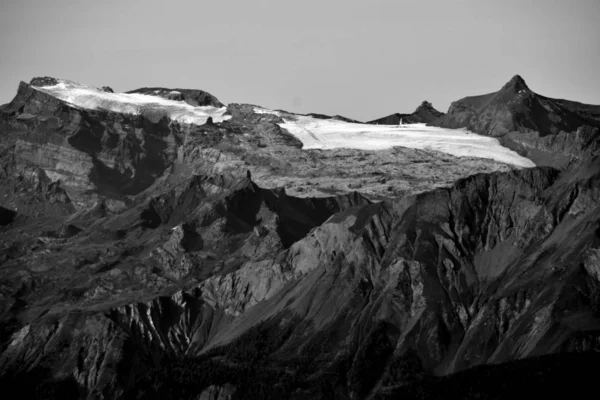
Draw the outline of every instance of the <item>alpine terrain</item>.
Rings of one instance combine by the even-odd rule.
[[[225,103],[203,90],[150,87],[122,93],[47,76],[20,83],[14,100],[0,107],[0,385],[3,394],[23,399],[498,399],[527,395],[579,395],[595,389],[594,373],[600,353],[600,106],[544,97],[532,91],[517,75],[496,92],[456,100],[445,115],[425,101],[411,114],[395,114],[365,123],[341,116],[303,115],[249,104]]]

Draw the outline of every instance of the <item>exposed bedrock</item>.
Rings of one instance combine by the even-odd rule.
[[[87,205],[92,194],[116,197],[135,194],[146,188],[160,176],[175,157],[180,127],[164,118],[155,121],[150,117],[81,109],[59,100],[22,82],[17,95],[12,102],[3,108],[0,123],[3,132],[2,139],[4,148],[14,146],[14,162],[17,168],[35,166],[43,169],[53,181],[61,180],[74,200]]]

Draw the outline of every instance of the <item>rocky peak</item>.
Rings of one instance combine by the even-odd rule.
[[[425,100],[416,108],[414,114],[417,114],[424,111],[431,113],[437,116],[442,115],[443,113],[435,109],[431,103]]]
[[[454,102],[445,116],[431,123],[432,125],[448,128],[466,128],[479,134],[502,138],[502,144],[529,158],[537,165],[549,165],[561,169],[570,163],[580,159],[594,149],[594,142],[589,140],[593,136],[592,131],[600,125],[600,107],[571,101],[544,97],[531,90],[521,76],[515,75],[498,91],[482,95],[466,97]],[[577,132],[591,132],[582,135]]]
[[[415,111],[411,114],[405,114],[397,113],[375,120],[366,122],[370,124],[388,124],[395,125],[402,121],[405,123],[429,123],[445,114],[435,109],[431,103],[425,100],[415,109]]]
[[[429,101],[424,100],[415,110],[415,112],[419,112],[420,110],[433,108],[431,103],[427,102]]]
[[[509,91],[516,93],[522,90],[524,90],[528,91],[529,89],[526,83],[523,78],[519,75],[515,75],[503,86],[501,90],[502,92]]]
[[[424,123],[430,122],[435,119],[443,115],[443,113],[435,109],[431,103],[425,100],[417,107],[415,111],[412,115],[417,117],[421,120],[415,122],[426,122]]]

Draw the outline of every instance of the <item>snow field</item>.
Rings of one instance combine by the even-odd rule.
[[[281,127],[287,130],[304,143],[303,149],[324,149],[347,148],[365,150],[380,150],[389,149],[396,146],[427,150],[434,150],[460,157],[471,157],[492,159],[504,163],[526,168],[536,166],[532,161],[501,145],[497,139],[476,134],[463,129],[449,129],[427,126],[423,124],[389,125],[376,125],[351,123],[335,120],[318,119],[307,116],[289,114],[285,115],[280,112],[257,108],[254,112],[282,116],[285,122]]]
[[[226,111],[225,107],[218,108],[210,106],[194,107],[182,101],[169,100],[156,96],[142,94],[108,93],[96,88],[65,80],[59,80],[58,85],[32,88],[46,93],[81,108],[95,110],[103,110],[128,114],[139,115],[147,111],[162,114],[180,123],[201,125],[206,123],[208,117],[212,117],[214,122],[221,122],[232,117],[228,115],[224,115]]]

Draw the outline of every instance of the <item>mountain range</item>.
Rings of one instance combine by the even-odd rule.
[[[600,107],[536,95],[517,74],[497,92],[457,100],[444,115],[424,101],[413,114],[396,114],[366,123],[339,116],[303,115],[246,104],[224,104],[206,91],[150,87],[123,93],[47,77],[20,83],[14,100],[0,107],[0,385],[15,397],[47,399],[447,399],[504,398],[525,395],[579,395],[595,388],[592,373],[600,347]]]

